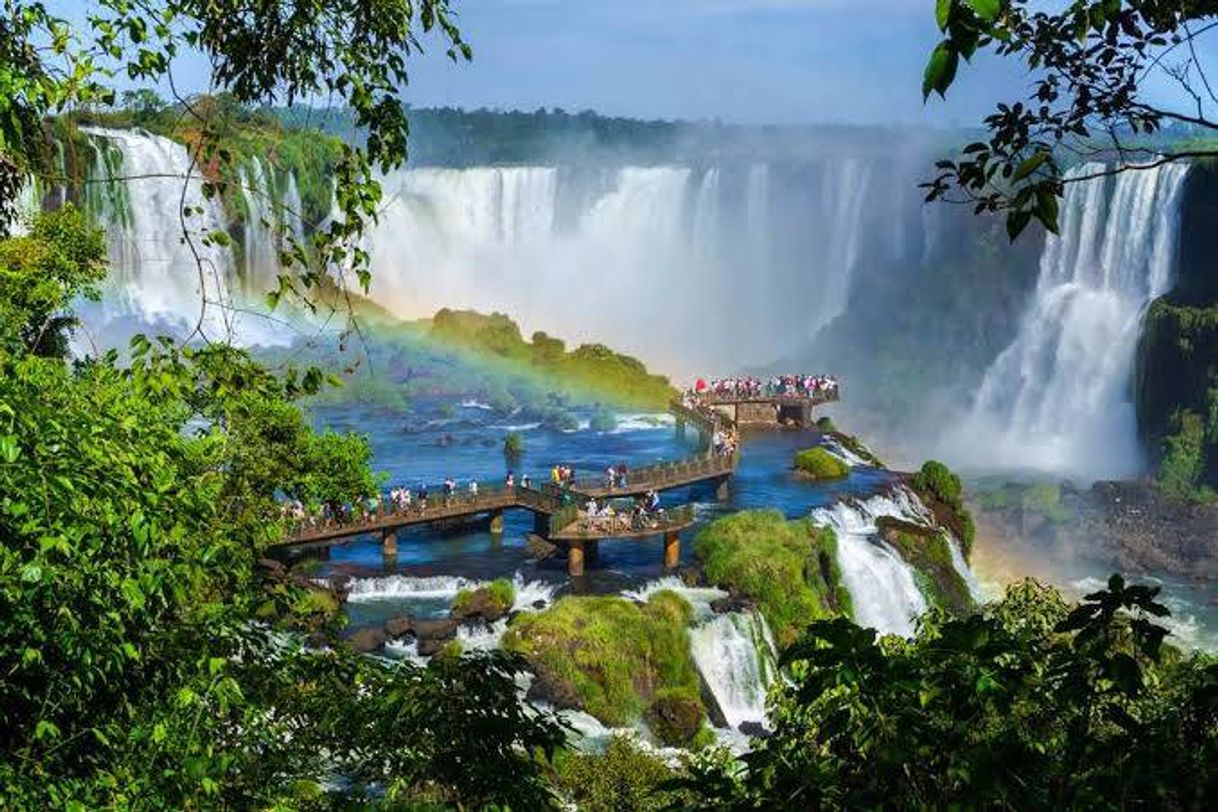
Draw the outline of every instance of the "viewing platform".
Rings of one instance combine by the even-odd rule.
[[[726,499],[728,482],[739,466],[739,451],[733,441],[720,451],[714,447],[714,438],[734,437],[738,425],[810,425],[812,407],[839,400],[837,389],[811,395],[771,395],[737,396],[724,393],[704,393],[673,400],[668,407],[677,419],[677,432],[683,436],[687,424],[698,428],[700,450],[688,458],[628,470],[624,482],[611,485],[608,477],[582,476],[562,486],[548,483],[539,487],[483,487],[475,494],[467,490],[445,494],[442,488],[430,489],[426,503],[417,501],[402,509],[381,507],[346,521],[313,519],[305,521],[271,548],[325,548],[362,535],[379,533],[385,557],[397,556],[397,531],[413,526],[439,524],[487,516],[491,533],[503,533],[503,511],[519,508],[534,513],[534,533],[567,546],[569,573],[582,575],[586,553],[594,559],[598,541],[608,539],[639,539],[662,535],[664,539],[664,567],[674,568],[679,560],[679,533],[696,521],[691,503],[647,513],[624,509],[612,515],[589,515],[583,507],[590,501],[626,499],[709,482],[716,485],[716,498]]]

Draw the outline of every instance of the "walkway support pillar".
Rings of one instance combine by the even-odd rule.
[[[549,516],[539,512],[534,514],[534,534],[543,538],[549,538],[550,529]]]
[[[664,541],[664,568],[669,570],[674,569],[679,565],[680,555],[680,543],[679,534],[675,531],[669,531],[665,534]]]
[[[595,565],[598,559],[599,553],[599,540],[595,539],[588,539],[584,544],[585,559],[588,564]]]
[[[570,576],[577,577],[584,575],[585,563],[585,558],[584,541],[581,539],[571,539],[568,544],[568,571]]]
[[[724,476],[718,483],[716,489],[716,499],[719,501],[725,501],[729,499],[730,493],[729,478]]]
[[[396,533],[396,529],[391,528],[383,530],[382,537],[382,556],[388,558],[396,558],[398,551]]]
[[[502,534],[504,530],[504,524],[503,509],[493,511],[491,514],[490,527],[490,532],[493,534]]]

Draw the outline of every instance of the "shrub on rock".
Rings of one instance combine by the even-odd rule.
[[[798,452],[795,456],[794,461],[795,468],[801,475],[817,481],[832,480],[846,477],[849,473],[849,467],[846,463],[823,448],[817,447]]]

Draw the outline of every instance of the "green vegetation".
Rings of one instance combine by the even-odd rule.
[[[681,597],[669,591],[656,592],[644,606],[616,597],[564,597],[545,611],[520,615],[515,619],[504,638],[504,647],[526,656],[547,699],[559,706],[583,709],[608,725],[629,725],[645,717],[654,722],[653,731],[664,743],[690,745],[705,720],[697,675],[690,657],[688,627],[693,611]]]
[[[561,792],[585,812],[659,812],[684,805],[688,796],[668,786],[679,774],[660,758],[646,751],[630,738],[616,734],[601,753],[595,755],[561,750],[555,759],[556,782]]]
[[[611,430],[615,408],[662,410],[674,392],[665,378],[649,374],[639,362],[603,349],[591,352],[582,347],[568,354],[562,341],[537,333],[531,343],[521,341],[517,325],[505,316],[441,310],[432,321],[402,322],[366,300],[358,300],[362,341],[346,349],[302,341],[290,347],[261,350],[260,358],[271,367],[293,360],[318,366],[336,377],[345,386],[325,390],[309,404],[321,407],[363,402],[406,414],[415,398],[442,395],[457,397],[477,396],[502,413],[521,407],[529,417],[557,430],[573,430],[580,424],[572,409],[593,406],[596,430]]]
[[[600,397],[608,402],[648,409],[663,409],[676,393],[666,377],[649,374],[641,362],[631,357],[619,354],[600,344],[584,344],[567,353],[563,342],[542,332],[533,333],[531,342],[524,341],[516,324],[504,314],[494,313],[488,316],[476,312],[441,309],[432,319],[429,334],[434,339],[510,361],[552,379],[564,391],[587,398]]]
[[[837,429],[832,418],[826,415],[817,419],[815,424],[818,431],[828,434],[829,433],[835,433]]]
[[[464,588],[459,590],[454,599],[452,610],[454,615],[466,614],[478,604],[480,609],[488,610],[499,616],[507,614],[514,605],[516,596],[514,582],[505,578],[500,578],[476,589]]]
[[[1214,291],[1196,290],[1201,302],[1195,305],[1177,301],[1190,292],[1187,288],[1152,302],[1139,348],[1137,383],[1139,430],[1157,465],[1155,480],[1160,492],[1169,497],[1186,501],[1213,501],[1218,483],[1218,305],[1213,304]],[[1200,283],[1188,282],[1195,289]]]
[[[929,604],[963,616],[975,607],[966,582],[952,564],[948,540],[940,530],[890,517],[881,517],[875,522],[882,538],[894,547],[905,561],[914,569],[918,584]]]
[[[277,499],[348,500],[373,487],[366,437],[313,432],[292,403],[323,382],[317,369],[272,375],[240,350],[219,344],[183,348],[168,340],[133,340],[126,363],[114,352],[71,365],[50,353],[59,343],[31,336],[72,322],[71,300],[93,278],[101,247],[76,214],[69,211],[37,221],[31,237],[0,243],[3,338],[0,349],[0,616],[0,805],[6,808],[248,808],[365,802],[373,788],[394,803],[430,798],[449,804],[536,806],[550,797],[533,750],[551,751],[563,738],[553,720],[524,713],[513,681],[524,663],[508,654],[477,655],[423,669],[360,657],[339,646],[311,649],[299,642],[306,632],[337,640],[335,597],[288,577],[261,578],[255,563],[286,530]],[[322,783],[337,772],[347,780],[340,789]]]
[[[895,643],[841,619],[816,622],[781,658],[792,681],[779,687],[771,720],[775,734],[757,742],[745,766],[736,761],[694,760],[682,785],[693,794],[689,807],[700,809],[940,808],[1113,809],[1144,805],[1199,810],[1218,788],[1218,777],[1210,767],[1218,756],[1218,662],[1204,655],[1183,656],[1162,644],[1165,631],[1149,621],[1167,612],[1155,599],[1158,589],[1126,585],[1115,575],[1108,587],[1073,609],[1053,590],[1029,581],[1011,587],[1002,601],[964,619],[929,613],[911,643]]]
[[[852,611],[849,593],[841,579],[836,558],[836,539],[831,529],[812,526],[807,520],[789,521],[778,510],[753,510],[739,512],[719,519],[699,532],[694,541],[694,552],[702,563],[705,576],[712,583],[736,594],[754,600],[781,646],[792,642],[810,622],[839,614],[849,615]]]
[[[36,219],[28,237],[0,240],[0,347],[10,354],[26,352],[37,356],[57,358],[67,355],[68,332],[77,323],[66,306],[79,297],[94,301],[100,298],[98,286],[105,277],[105,246],[101,232],[89,226],[81,213],[70,205]]]
[[[833,454],[821,447],[815,447],[798,452],[794,458],[794,465],[797,472],[810,479],[817,481],[831,480],[843,478],[849,475],[849,466]]]
[[[943,463],[932,460],[924,463],[920,471],[909,477],[909,485],[933,512],[937,523],[950,530],[960,543],[966,560],[970,554],[976,533],[973,519],[963,502],[963,487],[958,476],[951,472]]]
[[[519,458],[523,454],[525,445],[523,436],[520,432],[512,431],[505,436],[503,446],[504,454],[510,458]]]

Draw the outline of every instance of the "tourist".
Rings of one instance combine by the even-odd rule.
[[[447,477],[443,484],[445,499],[445,504],[451,504],[456,488],[456,481],[451,477]]]
[[[424,483],[419,486],[418,502],[419,500],[419,509],[421,513],[427,510],[428,495],[429,496],[427,487]]]
[[[505,478],[505,489],[510,491],[515,489],[515,479],[513,471],[509,471]]]
[[[617,477],[617,473],[614,466],[610,465],[606,470],[606,487],[611,490],[615,488]]]
[[[550,480],[552,485],[560,485],[562,480],[560,469],[559,465],[555,464],[551,469]]]
[[[468,485],[470,496],[477,500],[479,487],[477,481],[471,479]]]

